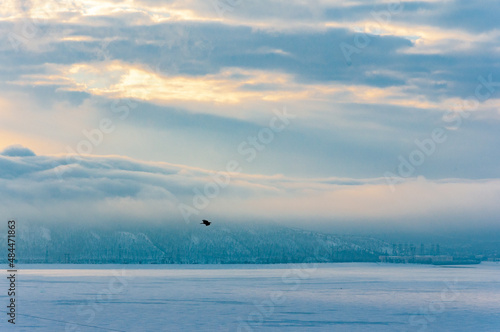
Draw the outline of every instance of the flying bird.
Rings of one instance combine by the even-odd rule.
[[[203,225],[208,226],[212,223],[206,220],[202,220],[202,223],[199,224],[205,224]]]

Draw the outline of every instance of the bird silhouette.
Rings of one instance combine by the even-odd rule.
[[[212,223],[206,220],[202,220],[202,223],[199,224],[205,224],[203,225],[208,226]]]

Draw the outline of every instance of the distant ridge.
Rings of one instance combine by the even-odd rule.
[[[41,226],[18,224],[17,255],[19,263],[88,263],[101,264],[110,263],[151,264],[185,264],[270,263],[341,262],[378,261],[378,256],[389,248],[389,244],[375,239],[359,237],[351,238],[289,228],[276,225],[248,225],[218,223],[207,228],[190,225],[126,227],[115,228],[72,226],[49,225]]]

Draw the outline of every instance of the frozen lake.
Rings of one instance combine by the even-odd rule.
[[[20,265],[17,281],[17,315],[15,329],[7,322],[6,307],[8,303],[6,278],[1,278],[0,289],[3,316],[0,322],[0,331],[277,331],[500,331],[500,263],[483,263],[479,265],[445,267],[421,265],[401,265],[366,263],[345,264],[224,265]]]

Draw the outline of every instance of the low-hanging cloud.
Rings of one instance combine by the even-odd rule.
[[[253,175],[223,170],[218,172],[185,166],[159,162],[148,162],[117,156],[10,156],[0,155],[0,205],[6,219],[14,217],[28,221],[42,223],[53,222],[91,224],[95,223],[104,225],[126,222],[181,224],[207,216],[231,222],[254,220],[280,222],[301,222],[305,228],[325,225],[342,227],[350,223],[380,228],[393,227],[400,229],[420,227],[477,228],[497,226],[496,217],[500,212],[497,202],[500,197],[500,179],[471,180],[457,179],[429,180],[419,177],[397,185],[393,193],[383,178],[363,179],[328,178],[295,178],[278,175],[273,176]]]

